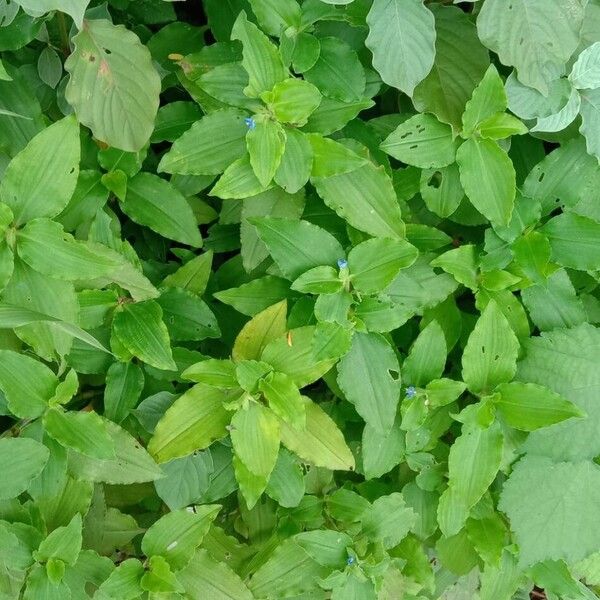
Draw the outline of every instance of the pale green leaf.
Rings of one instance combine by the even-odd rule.
[[[500,385],[497,390],[500,398],[495,402],[497,409],[507,423],[512,427],[526,431],[531,431],[557,423],[575,417],[582,417],[586,414],[575,405],[545,387],[531,383],[512,382]]]
[[[130,303],[123,305],[121,310],[116,313],[113,320],[113,330],[118,339],[129,352],[155,368],[166,370],[175,370],[176,366],[173,360],[168,331],[162,319],[162,310],[159,304],[153,300],[137,303]]]
[[[258,97],[261,93],[272,90],[275,84],[286,79],[288,75],[276,47],[265,34],[260,31],[256,25],[248,20],[243,10],[234,23],[231,36],[235,40],[239,40],[243,47],[243,58],[242,63],[249,77],[249,83],[245,91],[249,97]]]
[[[149,452],[160,462],[165,462],[207,447],[214,441],[225,437],[227,433],[226,427],[230,421],[230,415],[222,405],[228,398],[226,393],[216,388],[203,384],[197,384],[182,395],[175,402],[165,413],[157,425],[153,436],[148,445]]]
[[[45,562],[52,558],[59,559],[70,565],[75,564],[82,545],[82,519],[80,514],[76,514],[70,521],[68,525],[59,527],[50,533],[42,542],[35,552],[35,558],[40,562]]]
[[[115,454],[114,442],[107,429],[106,420],[93,411],[63,411],[59,409],[50,409],[44,416],[43,423],[47,433],[64,447],[73,449],[90,457],[102,459],[113,458]]]
[[[73,39],[75,50],[66,61],[65,68],[71,75],[65,93],[66,100],[72,105],[79,121],[91,129],[95,137],[111,146],[135,153],[147,143],[151,135],[159,104],[160,78],[153,65],[150,53],[135,34],[121,25],[116,26],[106,19],[85,21],[81,30]]]
[[[9,410],[16,416],[22,418],[34,418],[40,416],[48,406],[48,402],[54,395],[58,382],[56,375],[43,363],[31,357],[9,350],[0,350],[0,388],[4,392]]]
[[[341,143],[318,134],[309,134],[307,137],[311,145],[313,160],[311,175],[313,177],[327,177],[347,173],[367,164],[367,159],[363,158]]]
[[[433,115],[425,114],[418,114],[401,123],[384,141],[380,146],[382,150],[404,163],[422,168],[437,168],[444,167],[454,162],[459,141],[454,139],[451,127],[437,120]]]
[[[0,498],[4,500],[15,498],[27,489],[31,481],[41,473],[49,459],[49,450],[39,442],[28,438],[6,438],[0,440],[0,467],[3,474],[3,482],[0,488]]]
[[[249,157],[250,156],[246,155],[229,165],[210,192],[210,196],[216,196],[223,199],[243,199],[254,196],[266,191],[267,186],[263,186],[257,177],[251,165]]]
[[[235,455],[252,474],[267,480],[275,465],[279,448],[279,423],[273,412],[264,406],[255,402],[250,402],[248,406],[240,409],[232,417],[230,434]]]
[[[305,425],[306,421],[305,408],[298,388],[288,376],[283,373],[273,373],[260,380],[258,386],[268,402],[271,409],[277,416],[297,429],[302,429]]]
[[[286,141],[285,150],[278,169],[274,177],[275,182],[287,192],[293,194],[297,192],[308,182],[311,172],[313,159],[311,146],[306,136],[301,132],[294,129],[288,129],[286,132]]]
[[[373,65],[385,82],[411,96],[416,86],[426,77],[434,64],[436,34],[433,14],[423,4],[422,0],[375,0],[367,16],[369,31],[365,44],[373,52]]]
[[[396,492],[389,495],[377,498],[372,505],[362,516],[362,531],[370,540],[383,542],[384,547],[391,548],[397,546],[412,528],[416,520],[416,515],[412,508],[407,506],[402,494]]]
[[[259,360],[264,349],[271,341],[275,340],[284,334],[286,329],[287,303],[285,300],[273,305],[260,312],[247,322],[241,330],[235,340],[232,351],[232,357],[237,363],[241,360]]]
[[[290,78],[276,84],[271,91],[263,93],[261,97],[278,121],[299,127],[305,125],[310,115],[316,110],[320,103],[322,97],[319,89],[307,81]]]
[[[579,31],[583,21],[584,11],[584,4],[578,0],[514,0],[510,3],[503,0],[486,0],[478,16],[477,23],[478,32],[481,40],[487,47],[497,53],[502,63],[516,68],[519,78],[524,84],[537,89],[543,94],[547,94],[549,83],[561,75],[565,63],[578,46],[579,40]]]
[[[400,368],[394,350],[383,336],[373,333],[358,333],[354,334],[350,351],[343,357],[338,365],[338,383],[347,398],[354,406],[364,421],[384,435],[393,427],[400,395]]]
[[[595,89],[600,87],[600,42],[596,42],[581,52],[571,70],[569,79],[575,88],[580,89]]]
[[[72,17],[78,28],[82,28],[84,14],[90,0],[17,0],[17,4],[21,6],[25,12],[34,16],[40,16],[51,11],[57,10],[65,13]]]
[[[266,188],[271,182],[280,164],[285,148],[286,137],[284,129],[278,122],[270,120],[259,120],[248,132],[246,136],[246,142],[249,154],[249,160],[255,175],[262,186]]]
[[[174,143],[170,150],[163,156],[157,170],[166,172],[187,175],[215,175],[220,173],[232,163],[243,155],[246,149],[245,142],[247,128],[244,122],[244,113],[234,109],[229,108],[208,114],[198,121],[178,139]]]
[[[295,429],[283,421],[280,422],[281,430],[281,442],[301,459],[317,467],[322,467],[333,470],[353,470],[355,465],[354,458],[344,439],[343,434],[332,419],[316,404],[304,396],[306,419],[306,427],[302,430]]]
[[[417,258],[418,252],[416,248],[405,240],[397,240],[382,238],[373,238],[355,246],[348,255],[348,267],[352,284],[355,289],[361,293],[370,294],[382,291],[396,276],[400,270],[411,266]]]
[[[66,117],[38,133],[29,143],[10,163],[5,172],[0,185],[0,199],[12,209],[16,224],[20,225],[36,217],[53,217],[62,211],[67,205],[75,189],[79,171],[80,151],[79,128],[74,117]]]
[[[467,196],[475,208],[495,225],[508,225],[512,214],[516,190],[515,185],[516,176],[512,161],[504,150],[493,140],[471,138],[465,141],[458,150],[456,158],[459,166],[461,183]]]
[[[481,394],[490,393],[499,384],[511,381],[515,374],[519,343],[510,325],[495,301],[490,301],[484,309],[468,339],[462,358],[463,378],[471,392]]]
[[[313,178],[312,181],[319,195],[329,207],[352,226],[373,236],[397,238],[404,238],[405,229],[396,195],[390,178],[382,167],[377,167],[371,163],[345,174],[324,178]]]
[[[597,158],[600,158],[600,146],[597,133],[600,127],[600,88],[589,90],[582,90],[578,93],[581,100],[580,112],[582,120],[580,128],[580,131],[586,140],[586,145],[588,153]]]
[[[527,455],[516,466],[504,487],[498,507],[508,516],[519,547],[519,563],[522,568],[544,560],[564,560],[571,563],[581,560],[597,550],[597,540],[600,532],[594,510],[600,501],[600,468],[591,461],[554,463],[548,458]]]
[[[497,113],[501,113],[506,110],[508,101],[502,81],[494,65],[490,65],[483,77],[474,90],[470,100],[466,103],[465,110],[462,117],[463,129],[463,135],[470,136],[479,127],[480,123],[484,121]]]
[[[292,281],[311,268],[325,265],[332,266],[336,264],[338,259],[344,256],[343,248],[335,238],[325,230],[309,222],[289,219],[277,219],[269,217],[251,219],[251,223],[256,227],[260,237],[267,247],[271,255],[284,275]]]

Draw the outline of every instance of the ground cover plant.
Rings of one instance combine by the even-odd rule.
[[[600,589],[600,287],[600,0],[184,0],[0,0],[0,600],[176,600],[434,600],[592,600]]]

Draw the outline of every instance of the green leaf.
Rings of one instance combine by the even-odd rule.
[[[470,136],[479,128],[480,124],[498,113],[502,113],[507,109],[508,102],[503,83],[494,65],[490,65],[483,77],[473,92],[471,98],[466,104],[465,110],[462,117],[463,129],[463,135]]]
[[[457,7],[441,6],[435,4],[430,7],[435,17],[436,38],[435,43],[436,50],[434,65],[428,75],[415,89],[412,99],[415,106],[420,112],[432,112],[440,121],[451,124],[455,130],[461,129],[461,119],[466,102],[470,99],[473,90],[482,78],[489,64],[488,52],[478,39],[475,26],[464,12]]]
[[[338,365],[338,383],[348,401],[352,403],[365,422],[385,436],[393,426],[400,394],[400,368],[395,354],[391,346],[383,336],[373,333],[358,333],[354,334],[350,350],[341,360]]]
[[[297,192],[307,183],[311,173],[313,159],[311,146],[306,136],[301,132],[294,129],[288,129],[286,132],[286,143],[284,152],[278,169],[274,177],[275,182],[287,192],[293,194]]]
[[[519,343],[511,327],[495,301],[490,301],[483,311],[468,339],[463,355],[462,363],[463,369],[463,378],[471,392],[479,394],[491,393],[498,384],[509,382],[515,375]]]
[[[224,172],[210,192],[210,196],[216,196],[223,199],[243,199],[254,196],[263,192],[268,188],[262,185],[258,179],[251,165],[248,154],[232,163]]]
[[[447,352],[446,339],[442,328],[436,320],[432,320],[419,334],[412,346],[407,357],[402,366],[402,374],[406,384],[418,387],[422,387],[434,380],[439,379],[443,373],[446,364]]]
[[[163,312],[163,320],[167,326],[170,339],[178,341],[201,340],[208,338],[216,338],[220,336],[220,331],[218,323],[214,314],[205,302],[190,292],[177,288],[171,288],[164,291],[157,301]]]
[[[247,407],[240,408],[232,417],[230,435],[235,455],[252,474],[264,480],[268,479],[275,465],[279,448],[279,423],[272,411],[262,405],[255,402],[250,402]]]
[[[163,281],[163,286],[181,288],[202,297],[206,287],[210,276],[213,257],[213,252],[209,250],[195,257],[188,261],[173,273],[167,276]]]
[[[112,572],[107,579],[102,582],[96,595],[100,598],[120,598],[124,600],[132,600],[141,594],[140,580],[144,573],[144,568],[141,562],[137,559],[129,558],[118,565]]]
[[[347,548],[352,545],[352,538],[346,534],[342,532],[330,530],[314,530],[300,533],[294,536],[295,541],[315,560],[321,565],[325,566],[341,568],[347,560],[348,555]]]
[[[269,109],[278,121],[300,127],[306,124],[309,117],[319,106],[322,97],[319,89],[307,81],[290,78],[276,84],[271,91],[265,92],[260,96]]]
[[[586,139],[587,152],[597,158],[600,157],[600,146],[598,143],[596,134],[600,123],[600,92],[598,88],[593,90],[583,90],[578,93],[581,100],[580,112],[582,120],[580,131]]]
[[[138,224],[148,227],[162,236],[191,246],[198,247],[202,245],[202,239],[191,207],[183,195],[172,185],[160,177],[147,173],[140,173],[128,181],[126,198],[120,204],[122,211]]]
[[[405,232],[404,224],[401,218],[401,212],[391,180],[383,168],[370,163],[348,173],[324,178],[313,178],[312,181],[319,195],[329,207],[352,226],[373,236],[379,237],[403,238]]]
[[[251,22],[246,18],[246,13],[242,11],[234,23],[231,35],[232,40],[239,40],[243,47],[243,57],[242,64],[249,76],[249,83],[244,92],[251,97],[259,97],[261,93],[271,91],[276,84],[286,79],[288,75],[275,45]]]
[[[115,451],[115,458],[100,459],[87,456],[71,450],[69,454],[68,469],[78,480],[94,482],[105,482],[111,484],[130,484],[157,480],[163,476],[162,471],[147,452],[133,436],[117,425],[109,421],[105,421],[106,428],[113,440]]]
[[[66,597],[70,592],[69,587],[63,582],[56,584],[51,581],[44,566],[35,564],[27,578],[26,587],[23,596],[24,600],[36,600],[39,598],[44,598],[44,600],[61,600]]]
[[[160,78],[152,63],[150,52],[140,42],[139,38],[123,26],[115,26],[107,20],[91,20],[85,22],[81,30],[73,39],[75,50],[66,61],[65,68],[70,77],[65,93],[65,98],[74,109],[79,121],[91,129],[95,137],[114,147],[131,152],[139,151],[148,141],[151,135],[159,104]]]
[[[343,40],[336,37],[322,37],[320,41],[320,52],[314,65],[303,73],[305,79],[318,88],[322,95],[346,103],[362,100],[365,91],[366,79],[364,69],[355,51]]]
[[[117,272],[122,266],[124,261],[121,256],[110,251],[103,253],[97,251],[99,245],[89,246],[75,239],[69,234],[64,233],[62,226],[58,223],[47,219],[35,219],[28,222],[17,234],[17,252],[22,260],[37,271],[58,279],[71,280],[90,280],[106,277],[110,279],[113,272]]]
[[[275,219],[271,217],[254,218],[250,222],[256,227],[260,237],[267,247],[271,255],[284,275],[292,281],[311,268],[324,265],[335,265],[338,259],[344,256],[344,252],[338,241],[327,231],[308,222],[289,219]]]
[[[220,291],[213,294],[215,298],[224,303],[231,306],[239,312],[248,316],[253,316],[268,307],[287,298],[289,294],[290,287],[289,282],[280,277],[270,276],[265,276],[248,282],[236,288],[232,288]]]
[[[580,89],[595,89],[600,87],[600,42],[596,42],[581,52],[578,57],[570,72],[569,79],[575,88]]]
[[[479,123],[479,130],[482,137],[496,140],[500,139],[504,139],[514,135],[522,135],[527,133],[528,129],[520,120],[506,113],[497,113]],[[559,126],[559,130],[563,128]],[[571,122],[569,120],[567,124]]]
[[[492,0],[485,2],[477,18],[477,26],[480,39],[489,48],[498,54],[501,62],[506,65],[515,66],[520,81],[546,95],[548,90],[549,83],[561,75],[563,67],[579,44],[579,32],[584,16],[583,5],[577,2],[567,5],[559,0],[518,0],[508,3],[503,0]]]
[[[586,557],[597,549],[596,540],[600,533],[595,515],[595,507],[600,500],[600,469],[595,463],[586,461],[553,463],[548,457],[527,456],[516,465],[504,487],[498,507],[509,517],[519,548],[519,566],[523,568],[548,559],[553,560],[563,559],[569,563],[574,563]]]
[[[245,137],[248,129],[244,123],[244,113],[234,109],[229,108],[206,115],[195,123],[179,138],[175,142],[171,148],[162,158],[158,168],[159,171],[187,175],[216,175],[222,172],[246,152]]]
[[[367,424],[363,430],[362,441],[362,466],[366,479],[371,479],[380,477],[388,472],[401,462],[405,455],[405,432],[400,429],[397,421],[387,435],[381,435],[378,430]]]
[[[157,556],[162,556],[173,569],[178,570],[185,567],[192,558],[196,549],[201,543],[220,509],[220,505],[203,505],[196,508],[194,512],[183,509],[168,513],[156,521],[146,532],[141,543],[142,552],[148,557]]]
[[[331,139],[318,134],[309,134],[307,137],[311,145],[313,160],[311,175],[313,177],[328,177],[347,173],[367,164],[367,159],[363,158],[344,145]]]
[[[357,245],[351,250],[348,256],[348,267],[352,284],[357,291],[366,294],[370,294],[382,291],[396,276],[401,269],[409,267],[413,264],[418,255],[417,249],[406,241],[381,238],[374,238]]]
[[[465,141],[458,150],[456,158],[459,166],[461,183],[469,199],[475,208],[495,225],[508,225],[513,211],[515,195],[515,171],[511,160],[506,153],[495,141],[484,139],[471,139]]]
[[[177,578],[181,583],[189,597],[193,600],[202,600],[206,598],[213,600],[253,600],[253,596],[239,576],[223,562],[216,561],[203,549],[198,549],[185,569],[177,573]]]
[[[373,52],[373,65],[385,83],[395,87],[411,97],[416,86],[426,77],[434,64],[436,34],[433,14],[424,6],[422,0],[375,0],[367,16],[369,31],[365,44]]]
[[[272,472],[265,492],[281,506],[291,508],[298,506],[302,500],[305,490],[304,472],[300,464],[293,454],[284,448],[280,448],[276,464]]]
[[[477,426],[463,426],[463,431],[451,447],[448,462],[449,478],[448,487],[442,495],[438,509],[438,519],[441,531],[448,537],[457,534],[463,526],[471,509],[482,497],[495,478],[501,463],[503,444],[503,435],[501,430],[496,424],[484,429]]]
[[[281,442],[301,459],[317,467],[322,467],[333,470],[353,470],[355,465],[354,458],[344,439],[343,435],[335,423],[321,408],[306,397],[303,397],[306,414],[306,427],[302,430],[295,429],[283,421],[280,422],[281,430]]]
[[[5,395],[8,408],[16,416],[20,418],[35,418],[41,415],[48,406],[48,402],[54,395],[58,382],[56,375],[43,363],[25,355],[9,350],[0,350],[0,387]]]
[[[277,339],[285,333],[286,327],[287,302],[284,300],[269,307],[254,316],[251,320],[247,322],[239,333],[234,343],[232,351],[232,357],[237,363],[241,360],[259,360],[265,347],[272,341]]]
[[[459,140],[455,140],[450,126],[440,122],[434,116],[427,114],[418,114],[401,123],[384,141],[380,146],[382,150],[404,163],[422,168],[439,168],[447,166],[454,162]]]
[[[152,593],[166,593],[183,592],[184,589],[173,573],[167,561],[161,555],[156,555],[149,558],[148,563],[148,568],[145,572],[140,581],[140,585],[143,590]]]
[[[209,358],[209,359],[196,363],[186,369],[182,374],[182,378],[199,383],[205,383],[212,386],[222,388],[234,388],[238,387],[238,383],[236,375],[236,365],[231,360],[227,359],[222,360]]]
[[[182,395],[175,402],[165,413],[157,425],[153,436],[148,445],[149,452],[160,462],[165,462],[207,447],[214,441],[223,438],[228,434],[226,427],[230,420],[230,415],[222,405],[229,398],[223,391],[204,384],[197,384]]]
[[[59,527],[50,533],[42,542],[34,554],[37,561],[44,562],[52,558],[61,560],[70,565],[74,565],[81,550],[82,542],[82,519],[80,514],[76,514],[70,521],[67,526]]]
[[[43,421],[46,432],[64,447],[73,449],[90,457],[102,459],[115,457],[114,443],[106,428],[106,421],[95,412],[71,411],[66,412],[58,409],[51,409],[46,412]]]
[[[42,444],[32,439],[26,438],[5,438],[0,440],[0,465],[3,475],[3,483],[0,487],[0,499],[5,500],[17,497],[28,488],[32,480],[41,473],[49,459],[49,450]]]
[[[598,235],[600,235],[600,223],[591,219],[571,213],[563,213],[549,220],[540,231],[547,236],[551,246],[553,260],[562,266],[585,270],[596,270],[600,265],[600,244],[598,244]]]
[[[259,381],[258,387],[265,397],[268,402],[271,409],[278,417],[293,427],[300,429],[304,428],[306,421],[305,408],[298,388],[288,376],[283,373],[271,373]]]
[[[69,14],[72,18],[78,28],[82,28],[84,14],[90,0],[18,0],[17,4],[21,6],[26,13],[36,16],[40,16],[45,13],[56,10]]]
[[[408,507],[401,493],[393,493],[389,495],[377,498],[372,505],[362,516],[362,533],[374,541],[382,541],[385,548],[393,548],[399,544],[412,528],[416,520],[416,515],[412,508]]]
[[[286,137],[284,129],[279,123],[269,120],[263,120],[256,122],[254,127],[249,130],[246,136],[246,141],[249,154],[250,163],[255,174],[258,180],[263,187],[267,187],[271,182],[279,166],[284,153]]]
[[[14,215],[15,224],[20,225],[36,217],[54,217],[66,207],[75,189],[79,172],[80,151],[79,128],[74,117],[66,117],[40,132],[16,155],[7,168],[0,184],[0,199],[10,207]],[[60,147],[61,152],[55,151]]]
[[[343,283],[340,277],[339,271],[330,266],[321,266],[310,269],[301,275],[292,283],[291,288],[302,293],[319,294],[327,294],[339,292],[343,287]]]
[[[120,342],[131,354],[139,358],[146,363],[158,369],[169,370],[175,370],[176,366],[173,360],[168,331],[162,319],[162,310],[159,304],[154,301],[124,304],[120,311],[116,312],[113,321],[113,330]]]
[[[122,422],[129,414],[130,410],[134,409],[138,402],[144,385],[144,375],[141,369],[137,364],[130,362],[125,363],[121,362],[116,362],[111,365],[106,374],[106,383],[104,391],[104,416],[117,423]]]
[[[599,444],[595,433],[600,420],[600,416],[595,399],[595,389],[598,384],[598,374],[593,357],[597,354],[600,342],[598,330],[590,324],[583,324],[571,329],[558,329],[527,341],[524,347],[524,358],[520,363],[517,377],[519,381],[538,384],[547,388],[573,403],[588,415],[586,418],[571,419],[532,432],[525,443],[525,448],[533,454],[551,457],[556,461],[570,460],[574,462],[595,457],[598,453]]]
[[[290,27],[299,27],[301,18],[301,9],[298,3],[294,0],[251,0],[250,4],[263,30],[270,35],[279,37],[286,28]]]
[[[523,431],[531,431],[561,422],[574,417],[582,417],[586,414],[577,406],[548,389],[542,386],[530,383],[514,382],[500,385],[497,390],[500,398],[495,402],[497,409],[504,419],[510,426]]]
[[[467,244],[448,251],[439,256],[430,263],[433,267],[438,267],[450,274],[460,283],[473,290],[477,290],[479,283],[478,264],[475,245]]]
[[[317,360],[313,353],[313,344],[317,331],[315,326],[307,326],[289,330],[286,335],[282,334],[266,345],[260,357],[262,361],[272,366],[274,370],[289,375],[295,384],[300,388],[304,387],[316,381],[331,369],[337,358]]]
[[[465,196],[460,180],[459,170],[457,164],[453,164],[438,170],[424,170],[421,172],[420,187],[420,193],[428,209],[440,217],[445,218],[450,216],[458,209],[461,202]]]

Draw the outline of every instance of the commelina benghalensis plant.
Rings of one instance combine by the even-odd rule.
[[[0,0],[0,600],[575,600],[592,600],[600,586],[600,0]]]

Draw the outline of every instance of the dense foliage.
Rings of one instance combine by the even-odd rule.
[[[176,600],[436,600],[594,599],[600,587],[600,329],[600,0],[294,0],[0,0],[0,600]]]

